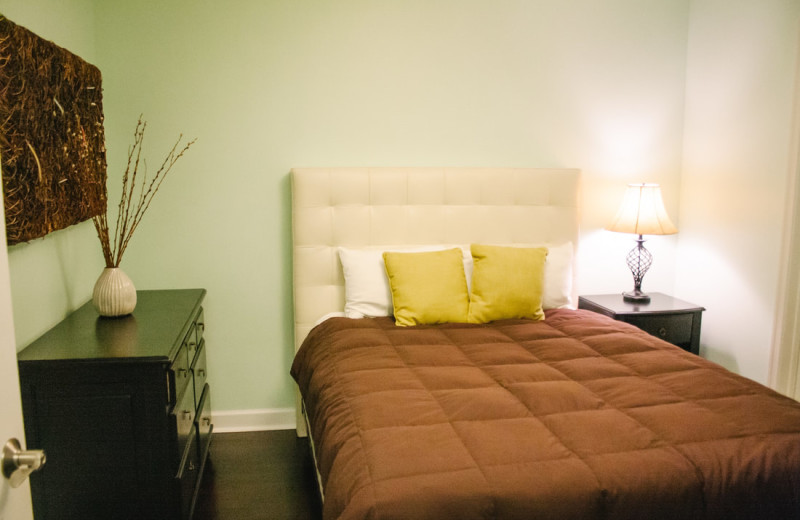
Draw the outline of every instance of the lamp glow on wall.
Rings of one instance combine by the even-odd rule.
[[[652,255],[643,245],[643,235],[663,235],[676,234],[678,230],[671,221],[667,213],[663,201],[659,184],[629,184],[624,196],[622,204],[613,221],[605,228],[611,231],[638,234],[637,245],[628,253],[626,260],[634,279],[634,290],[630,292],[623,292],[624,301],[646,303],[650,301],[650,297],[640,289],[643,277],[652,264],[653,259]]]

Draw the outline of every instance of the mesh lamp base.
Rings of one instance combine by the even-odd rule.
[[[621,206],[613,221],[606,229],[617,232],[632,233],[638,235],[637,246],[625,257],[634,279],[634,290],[623,294],[624,300],[630,302],[647,303],[651,300],[648,295],[642,292],[641,287],[642,279],[652,263],[653,257],[643,246],[642,234],[655,235],[667,235],[677,233],[677,229],[668,217],[661,195],[659,184],[629,184]]]
[[[630,292],[624,292],[623,297],[624,301],[643,303],[648,303],[651,297],[642,291],[641,288],[642,281],[645,274],[652,264],[653,259],[652,255],[643,245],[644,241],[641,233],[637,240],[637,246],[632,249],[626,257],[627,264],[631,270],[634,281],[634,290]]]
[[[641,291],[634,290],[630,292],[623,292],[623,300],[627,302],[638,303],[649,303],[651,299],[649,295]]]

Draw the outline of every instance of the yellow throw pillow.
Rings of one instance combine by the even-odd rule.
[[[440,251],[412,253],[388,252],[382,253],[390,285],[396,324],[402,326],[455,322],[466,322],[469,306],[469,299],[461,249],[457,248]]]
[[[535,320],[545,319],[542,304],[544,266],[548,251],[546,247],[524,248],[482,245],[472,244],[471,250],[474,263],[468,321],[472,323],[484,323],[502,319],[523,318]]]

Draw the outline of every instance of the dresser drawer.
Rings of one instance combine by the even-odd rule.
[[[207,383],[203,389],[198,409],[196,421],[199,439],[198,446],[200,452],[201,460],[204,459],[211,439],[211,435],[213,430],[213,426],[211,414],[211,404],[210,387]]]
[[[201,472],[200,470],[201,464],[197,447],[197,434],[193,431],[188,439],[187,448],[185,455],[181,462],[176,478],[177,486],[179,488],[181,509],[180,514],[180,518],[187,519],[191,517],[196,488]]]
[[[172,409],[181,400],[188,386],[191,379],[191,374],[188,359],[185,342],[180,348],[178,354],[168,370],[167,374],[168,386],[168,402]]]
[[[190,437],[193,433],[193,427],[196,415],[196,410],[194,404],[194,400],[193,391],[191,390],[184,392],[183,396],[170,415],[170,420],[173,426],[173,431],[177,449],[175,453],[180,461],[184,457]]]
[[[206,353],[204,340],[201,340],[199,348],[194,360],[191,371],[193,375],[195,403],[196,407],[200,406],[201,395],[207,379]]]
[[[205,326],[204,311],[202,307],[196,320],[196,338],[198,346],[203,338]]]
[[[682,346],[690,344],[692,337],[693,314],[651,315],[642,314],[640,315],[625,317],[623,321],[634,325],[650,334],[673,344]]]
[[[196,331],[196,323],[193,323],[184,341],[185,348],[187,353],[188,362],[191,366],[197,352],[198,341]]]

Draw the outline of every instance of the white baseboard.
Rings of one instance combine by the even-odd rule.
[[[296,429],[296,416],[294,408],[278,408],[276,409],[262,409],[219,411],[212,411],[214,429],[214,433],[222,433],[292,429]]]

